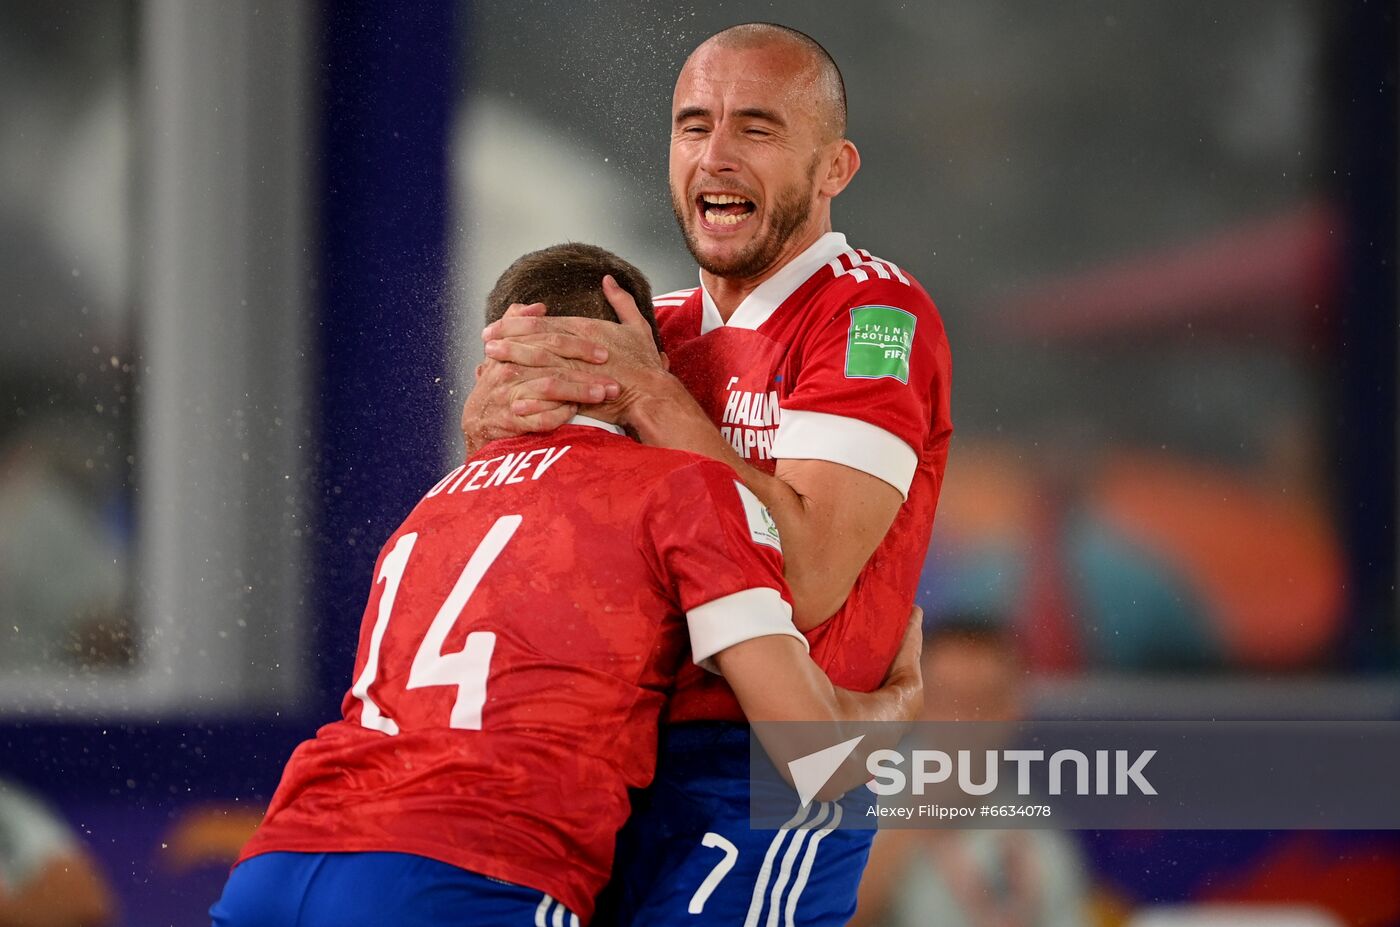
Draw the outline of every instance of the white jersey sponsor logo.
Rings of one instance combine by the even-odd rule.
[[[720,431],[740,455],[747,459],[772,459],[773,443],[780,417],[779,397],[776,391],[760,391],[738,390],[733,388],[739,381],[739,377],[731,377],[728,384],[726,402],[721,417]]]

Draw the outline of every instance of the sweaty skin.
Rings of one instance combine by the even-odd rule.
[[[690,450],[728,463],[770,510],[783,537],[787,579],[792,591],[795,623],[805,631],[817,626],[842,607],[860,573],[893,522],[903,501],[899,490],[870,474],[823,460],[779,459],[774,476],[750,466],[738,455],[676,378],[666,373],[649,332],[628,295],[608,279],[603,287],[624,325],[572,318],[544,318],[542,306],[517,306],[483,332],[487,365],[463,412],[463,428],[469,449],[497,436],[553,428],[575,414],[578,405],[617,389],[623,420],[648,444]],[[837,131],[819,63],[811,51],[787,40],[735,44],[712,40],[698,47],[682,69],[673,94],[669,176],[674,210],[705,286],[727,321],[747,295],[831,229],[831,200],[846,188],[859,168],[859,152]],[[701,197],[736,194],[751,204],[739,222],[709,220]],[[506,376],[497,365],[526,371]]]

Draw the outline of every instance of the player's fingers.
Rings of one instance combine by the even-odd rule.
[[[559,370],[546,375],[519,382],[511,390],[512,401],[527,399],[552,402],[582,404],[598,404],[616,396],[618,387],[616,381],[576,371]]]
[[[493,333],[502,322],[507,320],[514,321],[527,318],[544,318],[548,308],[542,303],[527,304],[513,303],[507,309],[501,319],[484,327],[481,333],[481,338],[484,343],[494,337]]]
[[[617,315],[620,322],[629,327],[641,327],[650,333],[650,328],[632,296],[610,275],[604,275],[602,285],[605,296]]]
[[[575,405],[561,405],[554,409],[530,415],[522,416],[518,418],[524,428],[533,432],[545,432],[550,431],[564,424],[577,414],[578,410]]]
[[[525,368],[546,368],[557,367],[563,360],[539,345],[518,339],[488,341],[484,347],[484,354],[492,360]]]
[[[554,366],[563,361],[577,361],[599,364],[606,362],[609,356],[606,348],[586,338],[562,332],[550,332],[542,334],[505,339],[493,339],[485,343],[485,354],[493,359],[507,361],[528,366]],[[511,356],[516,351],[521,357],[554,358],[553,362],[534,363]]]
[[[924,615],[923,610],[916,605],[911,610],[910,619],[906,629],[901,648],[916,661],[920,658],[924,639],[923,628],[923,621]]]
[[[542,413],[551,412],[566,406],[574,408],[573,404],[569,404],[546,400],[528,399],[516,399],[511,402],[510,409],[511,413],[518,417],[536,416]]]
[[[916,605],[912,610],[902,640],[888,671],[886,679],[886,685],[911,687],[921,685],[920,663],[923,638],[922,627],[923,611]]]
[[[587,321],[571,317],[564,318],[536,316],[517,316],[515,317],[504,317],[486,326],[481,334],[483,342],[507,338],[538,335],[559,332],[572,334],[578,330],[581,324]]]
[[[503,364],[488,357],[476,366],[476,391],[489,391],[513,384],[529,377],[534,377],[539,372],[530,367],[518,367],[514,364]]]
[[[514,387],[531,370],[508,364],[498,363],[489,359],[478,366],[476,385],[465,400],[461,420],[461,430],[468,449],[474,451],[490,441],[499,438],[521,433],[521,428],[509,414],[508,409]]]

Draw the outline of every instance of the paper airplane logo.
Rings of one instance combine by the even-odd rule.
[[[864,738],[865,734],[788,762],[788,768],[801,804],[807,806]]]

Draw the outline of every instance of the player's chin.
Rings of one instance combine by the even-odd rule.
[[[753,217],[744,222],[735,225],[715,226],[702,220],[694,223],[691,239],[697,257],[703,267],[731,267],[743,264],[751,251],[761,229],[758,218]]]
[[[739,242],[706,240],[703,236],[693,242],[692,252],[698,264],[703,268],[719,276],[727,276],[739,274],[748,266],[750,249]]]

